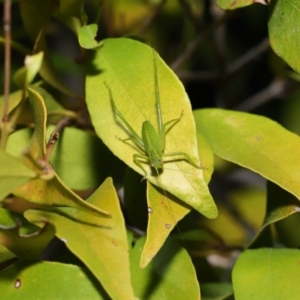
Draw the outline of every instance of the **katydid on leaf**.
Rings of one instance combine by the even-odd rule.
[[[141,136],[136,132],[118,109],[113,99],[112,92],[107,83],[104,83],[108,91],[113,111],[116,117],[116,120],[121,126],[125,126],[130,134],[130,137],[125,139],[120,139],[125,142],[131,139],[140,152],[140,153],[133,154],[133,159],[135,164],[142,169],[145,174],[143,180],[148,175],[142,163],[147,163],[155,170],[157,177],[163,169],[164,164],[176,160],[185,160],[198,169],[202,169],[203,167],[196,164],[187,153],[178,151],[179,152],[164,153],[165,145],[165,139],[166,135],[171,129],[175,125],[179,122],[183,116],[183,111],[178,118],[170,120],[164,124],[162,118],[160,95],[157,72],[156,55],[154,49],[153,51],[154,82],[155,86],[156,108],[158,123],[158,130],[156,130],[149,120],[144,121],[142,125]],[[175,159],[164,161],[164,157],[176,157]],[[124,123],[122,124],[117,118],[117,116]]]

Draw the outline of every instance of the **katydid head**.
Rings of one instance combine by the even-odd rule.
[[[156,156],[154,156],[150,162],[150,166],[154,169],[155,169],[155,170],[157,174],[161,173],[158,171],[163,169],[163,167],[164,163],[162,159]]]

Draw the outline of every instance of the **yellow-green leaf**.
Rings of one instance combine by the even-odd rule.
[[[190,208],[184,205],[175,197],[163,191],[158,189],[148,182],[147,185],[148,214],[148,224],[147,231],[146,240],[141,257],[141,261],[140,264],[142,268],[146,267],[153,258],[161,248],[169,235],[176,225],[186,214],[190,212]]]
[[[113,216],[110,218],[100,218],[82,211],[71,208],[60,208],[57,213],[47,212],[41,212],[32,210],[25,213],[26,218],[33,222],[38,222],[42,216],[55,226],[57,232],[57,236],[64,241],[69,249],[78,257],[83,261],[101,283],[109,295],[114,299],[132,299],[134,298],[130,280],[129,261],[129,252],[125,225],[118,198],[112,183],[112,179],[107,179],[100,187],[86,202],[96,207],[100,210],[110,211]]]
[[[234,267],[232,277],[233,281],[234,297],[237,300],[257,300],[274,299],[278,300],[297,299],[300,292],[299,282],[300,278],[299,268],[298,268],[300,257],[300,250],[296,249],[276,249],[260,248],[262,249],[248,250],[240,255]]]
[[[93,49],[102,45],[102,43],[99,43],[96,39],[97,34],[98,26],[97,24],[90,24],[84,26],[80,29],[78,37],[80,46],[86,49]]]
[[[215,154],[226,160],[233,162],[256,172],[285,189],[300,199],[300,187],[299,183],[300,177],[300,140],[299,136],[287,130],[277,123],[265,117],[252,114],[219,109],[202,109],[194,112],[197,128],[205,137],[211,146]]]
[[[139,153],[137,149],[117,139],[116,136],[122,138],[128,138],[128,132],[117,123],[111,105],[109,93],[103,82],[111,88],[112,95],[117,107],[137,133],[141,134],[142,125],[145,120],[149,120],[157,128],[157,119],[153,63],[153,49],[139,42],[124,38],[104,40],[103,46],[95,52],[94,58],[91,62],[86,86],[88,107],[96,132],[112,152],[134,170],[144,176],[144,171],[133,162],[133,154]],[[183,118],[167,133],[166,138],[165,154],[180,151],[188,154],[196,163],[200,165],[197,149],[196,131],[190,103],[182,84],[175,75],[161,59],[157,56],[157,71],[160,94],[163,123],[178,118],[183,111]],[[215,218],[217,214],[216,206],[210,194],[201,169],[196,168],[184,160],[174,160],[165,164],[163,170],[158,179],[156,174],[152,174],[150,164],[142,164],[147,171],[147,180],[161,188],[168,191],[209,218]],[[169,157],[165,160],[172,160],[173,157]],[[211,166],[205,165],[209,169]]]

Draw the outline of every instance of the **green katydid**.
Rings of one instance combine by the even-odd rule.
[[[154,81],[155,87],[156,105],[156,109],[158,121],[158,130],[156,130],[149,120],[144,121],[142,125],[141,136],[136,132],[122,114],[117,108],[112,96],[112,93],[108,85],[105,83],[108,90],[112,107],[115,115],[120,118],[125,125],[131,136],[126,139],[120,139],[123,141],[132,140],[141,153],[133,154],[133,159],[136,165],[140,167],[145,174],[144,178],[148,175],[142,163],[148,163],[155,170],[157,177],[163,169],[164,163],[176,160],[185,160],[198,169],[204,168],[196,164],[187,153],[178,151],[179,152],[164,153],[165,145],[165,139],[166,135],[173,126],[180,121],[183,116],[183,111],[178,118],[170,120],[164,124],[162,118],[159,87],[158,82],[156,59],[154,49],[153,52]],[[172,160],[164,161],[163,157],[173,157],[177,156],[177,158]],[[120,123],[117,119],[118,124]]]
[[[129,140],[133,142],[139,153],[133,154],[133,161],[144,173],[144,179],[148,174],[142,164],[147,162],[153,170],[154,168],[159,185],[163,192],[165,199],[170,199],[164,189],[159,176],[164,167],[164,163],[180,160],[185,160],[196,168],[201,169],[202,167],[196,164],[187,153],[178,151],[179,152],[164,153],[165,147],[165,142],[166,134],[183,118],[183,111],[179,117],[163,123],[160,98],[160,94],[158,82],[156,55],[153,49],[154,88],[155,86],[156,109],[158,125],[157,131],[148,119],[142,123],[141,136],[137,133],[117,108],[112,96],[112,92],[107,84],[105,82],[109,95],[111,104],[116,120],[123,128],[127,130],[131,137],[121,140],[125,142]],[[152,245],[153,243],[146,242],[142,257],[141,264],[145,267],[157,252],[168,235],[174,223],[175,224],[190,210],[182,206],[180,210],[177,209],[176,215],[173,211],[171,203],[167,201],[172,223],[165,222],[164,226],[166,229],[158,240],[158,244]],[[176,157],[175,159],[164,161],[164,157]],[[152,215],[153,212],[151,207],[148,207],[148,212]],[[182,236],[179,229],[177,226],[180,237]],[[150,227],[151,225],[151,217],[149,217]],[[149,235],[151,240],[152,232]]]

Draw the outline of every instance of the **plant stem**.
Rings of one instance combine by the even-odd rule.
[[[11,37],[11,1],[9,0],[5,0],[4,3],[4,15],[3,20],[4,20],[3,24],[4,36],[5,40],[4,49],[4,100],[3,113],[2,122],[7,122],[8,120],[8,105],[9,101],[10,83],[10,75],[11,53],[11,43],[10,45]]]

